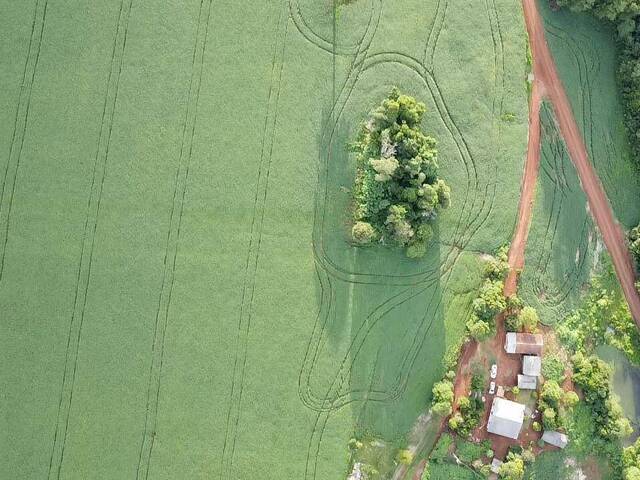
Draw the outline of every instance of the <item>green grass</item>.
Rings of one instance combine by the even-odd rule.
[[[636,225],[640,219],[637,207],[637,200],[640,195],[640,178],[631,155],[623,122],[623,112],[616,85],[616,47],[613,31],[601,22],[586,14],[580,14],[566,10],[552,12],[547,1],[539,0],[539,5],[545,24],[547,40],[557,65],[560,76],[567,91],[578,124],[581,128],[591,160],[603,185],[618,220],[628,228]]]
[[[556,125],[550,105],[545,102],[541,111],[542,142],[540,171],[537,185],[535,202],[525,256],[525,265],[520,282],[520,294],[526,303],[536,308],[543,323],[554,324],[561,320],[571,311],[579,306],[580,299],[589,278],[594,259],[597,237],[594,225],[587,209],[587,202],[578,177]]]
[[[467,468],[453,464],[447,463],[431,463],[429,467],[430,469],[430,480],[474,480],[482,478],[482,476],[475,473],[471,470]]]
[[[0,284],[2,428],[0,471],[11,478],[209,478],[344,479],[348,439],[356,432],[368,432],[399,442],[429,401],[431,384],[442,374],[441,359],[447,347],[459,343],[482,268],[478,255],[509,241],[514,226],[526,138],[525,39],[521,8],[510,0],[450,0],[445,13],[436,0],[356,1],[341,7],[335,26],[331,6],[309,0],[285,2],[213,1],[178,2],[32,0],[11,3],[0,18],[0,73],[6,86],[0,93],[0,143],[7,154],[0,156],[0,253],[4,260]],[[394,84],[428,104],[425,130],[439,138],[441,174],[453,188],[453,207],[440,217],[437,238],[426,260],[413,263],[395,249],[354,249],[346,242],[349,194],[354,166],[344,147],[367,112]]]

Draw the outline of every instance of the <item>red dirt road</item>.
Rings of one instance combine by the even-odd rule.
[[[522,0],[534,64],[534,84],[543,91],[553,106],[560,130],[566,144],[568,152],[576,168],[584,191],[587,197],[590,211],[600,231],[606,247],[609,252],[632,315],[636,323],[640,329],[640,298],[634,284],[635,276],[632,260],[627,247],[623,230],[615,219],[604,190],[589,160],[587,151],[568,99],[545,38],[543,23],[537,8],[536,0]]]

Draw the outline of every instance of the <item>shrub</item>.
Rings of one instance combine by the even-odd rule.
[[[565,378],[565,364],[559,359],[555,357],[548,356],[544,356],[542,360],[542,374],[546,380],[552,380],[558,383],[562,383]]]
[[[525,306],[520,312],[518,316],[518,320],[520,327],[529,332],[532,332],[536,330],[539,320],[537,312],[534,308],[529,306]]]
[[[404,449],[402,449],[397,452],[396,458],[397,462],[404,465],[409,465],[413,462],[414,455],[411,451]]]
[[[499,477],[505,480],[522,480],[524,476],[524,462],[521,456],[509,453],[505,462],[500,466],[499,471]]]
[[[360,244],[368,244],[377,238],[377,233],[373,226],[369,223],[361,221],[358,221],[353,225],[352,230],[352,237],[354,241]]]

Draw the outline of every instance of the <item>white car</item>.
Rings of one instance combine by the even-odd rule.
[[[490,382],[489,393],[491,395],[495,394],[496,386],[495,382],[491,381],[493,382]]]
[[[497,364],[493,364],[491,367],[490,376],[493,380],[494,379],[497,377]]]

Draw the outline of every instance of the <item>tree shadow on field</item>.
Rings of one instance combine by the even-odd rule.
[[[445,350],[445,335],[441,285],[439,275],[434,280],[414,286],[395,286],[387,284],[367,285],[355,285],[350,305],[347,310],[351,325],[351,336],[353,348],[350,354],[351,365],[349,390],[354,403],[352,409],[356,434],[361,435],[369,434],[382,437],[386,440],[397,440],[410,430],[417,417],[427,405],[432,385],[442,375],[442,360]],[[391,262],[395,256],[405,255],[402,251],[380,248],[380,255],[388,256]],[[428,256],[440,257],[440,245],[437,240],[432,244]]]

